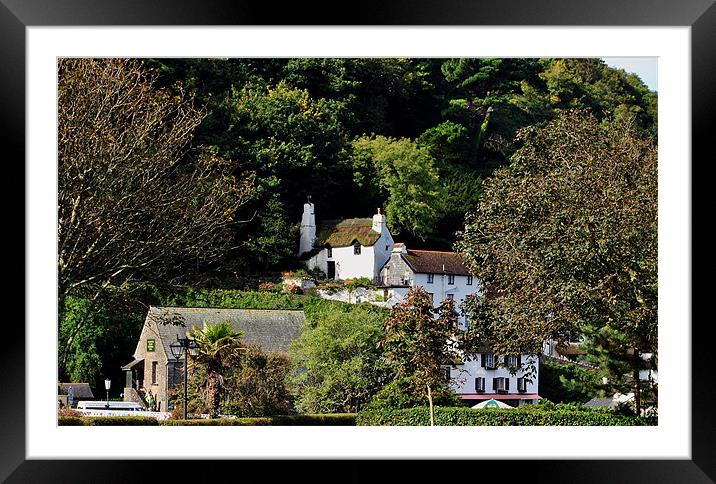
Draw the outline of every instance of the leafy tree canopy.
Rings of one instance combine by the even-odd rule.
[[[457,245],[473,271],[481,278],[487,290],[482,296],[472,298],[467,305],[475,324],[471,330],[492,342],[499,353],[538,352],[541,342],[551,337],[564,341],[570,332],[583,333],[590,328],[608,328],[623,335],[621,351],[655,352],[657,341],[657,154],[653,140],[641,137],[631,117],[600,124],[593,116],[578,112],[566,112],[544,127],[524,129],[519,136],[522,146],[514,155],[510,166],[499,170],[483,184],[484,193],[476,210],[472,212]]]

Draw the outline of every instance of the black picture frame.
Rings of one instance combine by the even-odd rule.
[[[30,26],[239,25],[400,25],[665,26],[691,26],[692,107],[692,168],[699,168],[713,159],[710,148],[711,129],[716,112],[716,7],[713,0],[603,0],[595,3],[584,0],[497,0],[439,2],[434,0],[371,1],[340,3],[319,2],[284,4],[236,0],[124,0],[114,1],[82,0],[0,0],[0,112],[5,160],[25,160],[25,28]],[[189,461],[158,463],[150,461],[61,460],[25,460],[25,331],[16,318],[5,320],[0,385],[2,404],[0,435],[0,478],[9,482],[120,482],[162,479],[208,479],[209,472],[228,471],[231,477],[247,476],[256,471],[273,479],[307,477],[358,481],[375,480],[374,468],[358,461],[294,462],[289,465],[275,465],[269,461],[234,463],[221,461],[210,465]],[[709,366],[710,350],[709,319],[680,322],[692,335],[692,460],[522,460],[509,462],[510,475],[531,480],[557,482],[692,482],[716,482],[716,424],[711,406],[714,399],[713,384],[696,384],[713,380]],[[421,473],[436,467],[434,462],[415,461],[409,466],[390,466],[380,475]],[[9,229],[15,240],[22,238],[24,255],[26,240],[17,227],[25,227],[25,220]],[[475,476],[471,465],[452,467],[465,470],[463,477]],[[692,207],[710,206],[696,198],[692,195]],[[702,294],[704,286],[692,285],[692,294]],[[14,280],[17,287],[33,290]],[[5,207],[16,207],[16,200]],[[24,169],[18,176],[24,180]]]

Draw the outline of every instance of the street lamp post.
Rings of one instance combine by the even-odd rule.
[[[111,380],[108,378],[106,378],[104,384],[105,382],[105,387],[107,394],[106,392],[107,397],[106,402],[106,408],[109,409],[109,392],[111,384]]]
[[[196,343],[193,339],[187,338],[181,338],[177,334],[177,342],[170,344],[170,350],[174,358],[178,361],[180,357],[184,354],[184,376],[183,380],[184,385],[183,392],[183,419],[186,420],[187,418],[188,371],[188,362],[189,350],[197,347]]]

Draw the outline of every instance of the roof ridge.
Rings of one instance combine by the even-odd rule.
[[[451,251],[442,251],[428,250],[412,249],[408,249],[408,252],[416,252],[435,253],[455,254],[460,254],[459,252]]]

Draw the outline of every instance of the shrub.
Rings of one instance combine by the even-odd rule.
[[[58,410],[58,416],[61,417],[81,417],[82,415],[81,413],[73,409],[69,408],[62,408]]]
[[[559,407],[555,410],[545,410],[535,406],[526,405],[515,409],[475,409],[463,407],[435,407],[435,425],[450,426],[648,426],[657,425],[657,419],[651,418],[620,415],[602,410],[570,410]],[[377,426],[381,425],[404,426],[422,426],[430,424],[429,411],[427,406],[405,409],[366,409],[358,414],[356,424],[360,426]]]
[[[303,290],[300,286],[293,284],[289,285],[286,285],[284,289],[285,292],[289,294],[294,294],[299,295],[303,294]]]
[[[394,380],[384,386],[366,406],[367,409],[399,409],[423,406],[427,403],[427,397],[422,391],[422,387],[419,388],[414,379],[410,377],[403,377]],[[450,406],[456,406],[460,404],[460,399],[455,393],[445,385],[440,385],[433,389],[433,401],[435,405]]]
[[[358,277],[356,278],[350,278],[345,280],[345,286],[350,290],[352,290],[359,287],[370,288],[374,287],[373,281],[366,277]]]
[[[260,292],[271,292],[275,290],[276,286],[276,284],[272,282],[263,282],[261,283],[260,283],[258,288]]]
[[[58,416],[58,425],[63,426],[80,426],[85,425],[81,417],[67,416]]]
[[[182,425],[193,426],[306,426],[352,426],[356,425],[356,414],[300,414],[298,415],[287,415],[264,417],[238,418],[202,419],[180,420],[170,420],[160,421],[158,425],[167,426],[178,426]]]
[[[94,426],[154,426],[158,425],[157,419],[152,417],[137,416],[117,417],[106,417],[101,416],[97,417],[59,417],[58,422],[59,425],[75,426],[75,425]]]

